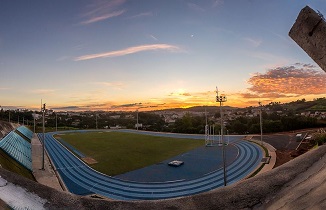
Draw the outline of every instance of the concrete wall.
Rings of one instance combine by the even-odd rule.
[[[11,131],[16,129],[18,126],[19,125],[3,121],[0,121],[0,139],[4,137],[5,135]]]
[[[289,35],[308,55],[326,72],[326,24],[322,17],[317,14],[314,10],[307,6],[302,9],[298,16],[296,21],[290,31]]]

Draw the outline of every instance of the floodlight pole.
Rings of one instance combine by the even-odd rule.
[[[42,121],[43,125],[42,130],[42,151],[43,149],[42,156],[42,170],[44,170],[45,160],[45,116],[46,104],[44,103],[41,111],[42,111],[43,118]]]
[[[227,101],[227,99],[225,95],[218,95],[218,90],[216,87],[216,94],[217,92],[216,101],[220,103],[220,107],[221,129],[221,137],[222,147],[223,163],[224,186],[228,185],[227,184],[226,172],[226,168],[225,151],[225,144],[223,136],[223,130],[224,124],[223,120],[222,103]]]

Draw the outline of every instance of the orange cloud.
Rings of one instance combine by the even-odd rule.
[[[277,97],[284,97],[288,95],[307,95],[312,94],[317,95],[326,93],[326,74],[322,71],[317,69],[313,65],[307,64],[301,64],[297,63],[297,64],[290,66],[281,67],[270,69],[264,74],[260,74],[258,73],[250,78],[247,82],[252,86],[248,89],[251,93],[262,96]]]

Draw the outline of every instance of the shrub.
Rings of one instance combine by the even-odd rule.
[[[320,145],[324,145],[322,144],[326,143],[326,133],[317,133],[315,134],[314,135],[314,139],[316,144]]]

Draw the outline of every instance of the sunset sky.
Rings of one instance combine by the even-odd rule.
[[[229,98],[225,105],[238,107],[257,106],[259,101],[266,104],[272,101],[285,102],[304,98],[308,100],[326,96],[326,74],[287,34],[294,23],[300,10],[307,5],[326,16],[326,0],[200,0],[37,0],[30,1],[20,0],[0,0],[0,106],[6,109],[24,108],[40,109],[41,98],[49,109],[74,111],[83,110],[151,110],[202,105],[215,105],[216,87]]]

